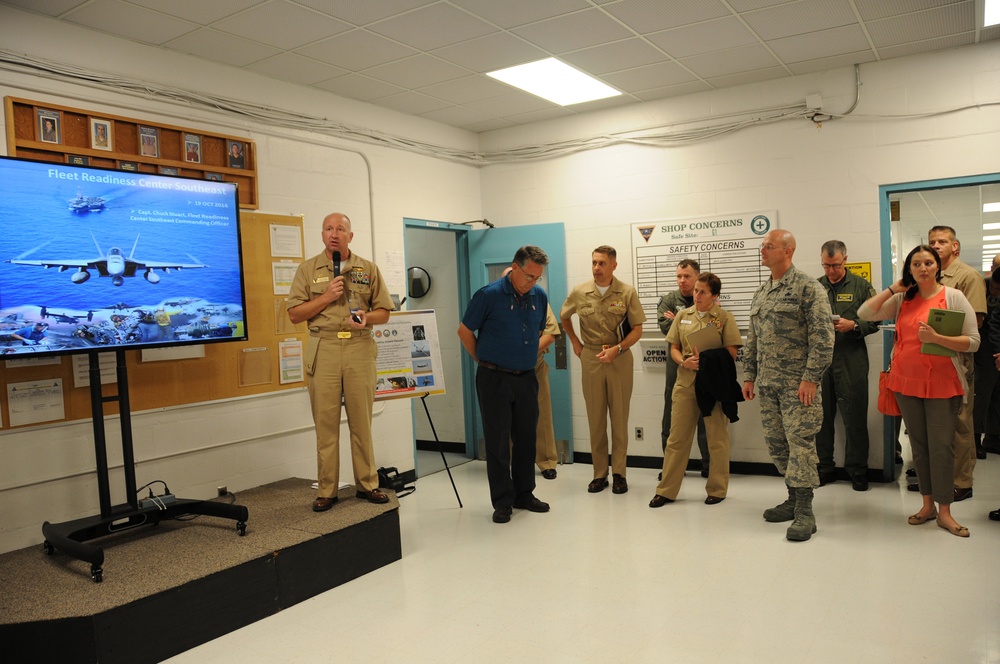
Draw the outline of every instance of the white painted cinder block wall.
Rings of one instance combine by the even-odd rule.
[[[490,166],[482,174],[483,213],[497,225],[565,222],[569,286],[590,279],[590,251],[601,243],[615,246],[620,257],[617,276],[632,284],[630,224],[634,222],[776,209],[780,226],[797,235],[796,266],[820,277],[819,246],[829,238],[846,241],[851,261],[872,261],[875,276],[881,270],[878,194],[879,185],[1000,171],[1000,107],[992,106],[923,118],[891,119],[892,114],[932,113],[967,105],[1000,101],[1000,43],[987,44],[863,65],[860,103],[849,118],[825,122],[820,129],[805,119],[760,126],[683,147],[618,146],[534,163]],[[851,108],[856,90],[853,67],[604,111],[481,134],[482,150],[500,150],[537,141],[557,141],[663,126],[691,127],[684,122],[709,121],[725,114],[803,101],[808,93],[821,93],[824,110],[838,114]],[[659,432],[662,409],[663,371],[643,371],[637,362],[629,434],[639,425],[647,432],[644,442],[630,442],[629,454],[661,458]],[[741,406],[741,421],[731,427],[734,461],[770,462],[762,439],[758,405]],[[877,372],[882,356],[881,334],[868,337],[873,376],[868,424],[872,435],[871,468],[882,468],[882,419],[874,406]],[[590,451],[577,359],[571,358],[574,444],[578,451]]]
[[[406,216],[453,221],[481,218],[479,169],[380,147],[352,143],[301,130],[277,128],[231,115],[0,69],[0,96],[15,96],[212,131],[244,135],[258,142],[260,212],[304,215],[306,256],[320,252],[321,217],[332,211],[344,211],[353,218],[355,237],[352,247],[360,254],[382,262],[387,252],[403,252],[402,218]],[[165,478],[174,494],[188,498],[209,498],[224,484],[233,492],[291,476],[315,476],[315,445],[308,399],[304,389],[274,395],[133,414],[138,484]],[[162,50],[129,42],[7,7],[0,7],[0,43],[5,50],[88,69],[299,112],[460,149],[475,149],[476,137],[468,132]],[[90,420],[13,430],[0,428],[0,552],[40,543],[42,521],[59,522],[99,513]],[[373,425],[377,463],[403,470],[414,468],[409,401],[378,403]],[[113,503],[124,502],[116,419],[108,423]],[[347,444],[342,446],[342,481],[352,482]],[[5,138],[0,135],[0,152],[8,154]],[[304,495],[304,510],[313,496]],[[401,293],[402,283],[389,285]]]

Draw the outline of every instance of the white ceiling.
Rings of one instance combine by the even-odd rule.
[[[978,30],[981,0],[0,0],[5,4],[142,43],[170,49],[478,132],[604,108],[830,69],[998,39],[1000,27]],[[624,92],[617,97],[563,108],[484,76],[483,72],[554,56]]]

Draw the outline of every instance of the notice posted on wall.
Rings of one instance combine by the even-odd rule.
[[[444,375],[435,312],[431,310],[392,312],[388,322],[374,327],[373,331],[378,348],[376,394],[376,399],[419,397],[424,395],[445,393]]]
[[[722,286],[719,304],[733,315],[740,329],[744,331],[748,328],[750,304],[754,293],[771,275],[760,263],[760,246],[766,233],[778,227],[776,211],[770,210],[693,218],[631,223],[634,274],[639,298],[648,321],[655,323],[649,327],[659,333],[655,324],[660,296],[677,289],[676,272],[678,262],[684,259],[698,260],[701,272],[712,272],[720,278]]]
[[[45,380],[14,383],[7,384],[7,393],[11,426],[21,426],[65,419],[63,387],[62,379],[57,378]]]

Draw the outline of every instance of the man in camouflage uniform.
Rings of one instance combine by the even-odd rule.
[[[824,373],[832,361],[834,338],[830,306],[820,282],[791,265],[796,241],[789,231],[772,230],[765,237],[761,249],[761,264],[770,269],[771,278],[758,289],[752,301],[743,362],[745,379],[743,395],[749,401],[760,395],[762,425],[770,456],[785,480],[789,498],[783,503],[764,511],[764,519],[771,522],[793,521],[785,536],[791,541],[806,541],[817,530],[812,507],[813,493],[819,482],[815,437],[821,427],[823,414],[820,384]]]

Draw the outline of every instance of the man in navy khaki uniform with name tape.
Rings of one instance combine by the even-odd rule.
[[[535,482],[536,428],[539,414],[538,384],[535,372],[540,336],[546,327],[547,293],[536,285],[542,276],[549,257],[538,247],[527,245],[518,249],[513,259],[510,273],[478,290],[470,301],[457,332],[463,346],[477,364],[476,385],[483,427],[488,479],[495,523],[509,523],[514,508],[537,512],[549,512],[549,505],[534,497]]]
[[[341,397],[346,408],[351,445],[351,454],[357,497],[373,503],[386,503],[390,498],[379,489],[371,430],[373,405],[375,393],[377,347],[371,331],[372,326],[387,323],[393,304],[378,266],[350,251],[349,244],[353,238],[350,219],[339,212],[325,217],[322,227],[324,252],[299,264],[287,298],[288,314],[292,323],[308,322],[309,336],[304,356],[308,388],[316,430],[318,470],[318,492],[311,509],[318,512],[330,509],[338,500]]]
[[[751,401],[758,395],[765,441],[775,466],[784,477],[789,499],[763,512],[764,519],[770,522],[793,521],[785,533],[790,541],[806,541],[817,531],[812,505],[814,490],[819,484],[816,436],[822,425],[823,412],[820,382],[832,360],[834,341],[831,310],[824,290],[818,281],[792,265],[792,257],[796,246],[794,237],[789,231],[773,230],[767,233],[761,246],[761,265],[770,269],[771,277],[762,284],[753,297],[744,353],[744,398]]]
[[[617,267],[616,249],[603,244],[592,251],[592,280],[576,286],[570,293],[562,307],[560,315],[564,332],[581,362],[583,394],[587,411],[594,478],[587,487],[590,493],[598,493],[608,486],[608,417],[611,421],[611,470],[613,477],[612,493],[621,494],[628,492],[626,476],[628,441],[628,420],[634,376],[632,354],[629,349],[638,341],[646,318],[635,289],[614,277],[614,271]],[[579,338],[572,326],[571,317],[575,312],[581,321]],[[621,333],[623,320],[627,320],[632,329],[622,338]]]

